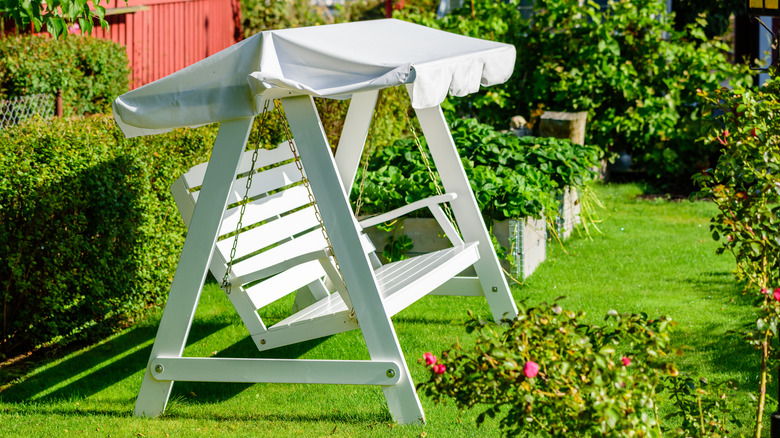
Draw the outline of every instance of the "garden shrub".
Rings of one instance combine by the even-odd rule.
[[[690,175],[709,166],[716,159],[717,149],[712,143],[696,141],[711,125],[711,120],[703,115],[696,96],[696,89],[715,90],[730,79],[742,84],[749,79],[745,67],[729,64],[726,45],[719,40],[707,38],[703,29],[706,23],[702,18],[681,31],[674,31],[673,16],[666,13],[666,2],[660,0],[612,1],[603,12],[593,1],[580,5],[579,0],[538,0],[534,2],[534,15],[526,20],[517,8],[518,1],[473,0],[439,21],[431,15],[407,15],[406,18],[434,27],[470,36],[506,42],[517,47],[517,59],[513,75],[505,84],[494,86],[464,98],[450,98],[449,102],[456,114],[478,117],[481,122],[506,127],[511,116],[520,114],[528,118],[540,108],[557,111],[585,111],[589,112],[586,142],[599,145],[612,152],[626,152],[632,155],[637,168],[645,171],[650,180],[666,186],[690,185]]]
[[[40,93],[54,95],[59,89],[63,90],[64,115],[78,115],[108,112],[114,99],[128,90],[129,78],[128,58],[124,47],[114,42],[90,37],[73,35],[69,37],[57,40],[40,36],[10,36],[0,39],[0,100],[14,97]]]
[[[649,319],[646,314],[620,314],[612,309],[606,316],[604,325],[585,324],[583,313],[563,309],[558,303],[532,306],[520,301],[518,319],[505,321],[500,325],[478,319],[472,314],[466,328],[467,333],[476,332],[476,345],[467,347],[457,343],[437,357],[429,352],[420,361],[430,370],[429,379],[417,386],[436,402],[453,401],[460,410],[481,409],[476,421],[479,426],[487,417],[498,418],[500,427],[508,436],[595,437],[623,437],[698,436],[726,436],[734,419],[726,403],[734,388],[730,382],[711,383],[680,373],[671,359],[671,330],[675,323],[668,318]],[[664,394],[675,408],[661,419],[657,405]]]
[[[0,342],[0,357],[22,353],[46,343],[62,343],[105,333],[123,322],[130,321],[150,305],[159,305],[167,294],[186,230],[169,193],[169,184],[189,167],[207,159],[216,134],[214,127],[183,129],[159,136],[125,139],[110,117],[95,116],[87,118],[29,122],[0,132],[0,240],[0,279],[2,326]]]
[[[719,253],[728,252],[735,257],[737,279],[744,281],[744,293],[753,298],[756,307],[755,322],[744,333],[745,339],[761,353],[761,366],[755,436],[760,436],[768,379],[768,371],[776,367],[768,361],[778,355],[773,339],[777,337],[780,320],[780,216],[780,121],[780,79],[773,77],[761,88],[755,91],[739,88],[733,90],[721,89],[711,93],[700,91],[709,108],[720,109],[722,126],[712,131],[707,139],[721,145],[721,155],[715,167],[695,176],[695,180],[701,189],[697,196],[712,199],[718,208],[718,213],[712,218],[710,228],[714,239],[720,242]]]
[[[599,147],[575,145],[568,140],[548,138],[518,137],[511,133],[503,133],[473,119],[458,119],[451,124],[451,131],[480,209],[487,221],[531,217],[540,218],[544,211],[558,211],[557,199],[566,186],[582,187],[595,176],[595,167],[603,154]],[[402,139],[378,151],[368,163],[365,181],[352,191],[355,204],[362,184],[361,213],[368,214],[383,212],[436,194],[435,184],[424,162],[422,154],[412,139]],[[362,168],[358,173],[357,182],[363,179]],[[433,163],[424,147],[428,162]],[[421,138],[421,145],[425,146],[425,139]]]

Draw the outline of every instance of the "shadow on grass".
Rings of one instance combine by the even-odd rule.
[[[192,382],[191,382],[176,382],[172,391],[171,398],[185,399],[187,403],[207,403],[220,402],[234,397],[253,385],[253,383]],[[233,358],[260,358],[293,359],[299,358],[326,340],[326,337],[260,352],[251,338],[247,337],[218,352],[214,357]]]
[[[335,423],[363,425],[367,424],[388,423],[393,423],[392,418],[388,411],[382,414],[372,413],[342,412],[337,409],[327,413],[313,414],[308,414],[297,412],[293,412],[282,414],[265,414],[261,411],[251,414],[243,414],[234,412],[226,413],[222,415],[192,414],[181,412],[166,413],[165,417],[173,419],[224,420],[228,419],[232,421],[248,421],[289,422],[312,423],[331,422]]]
[[[0,394],[0,399],[7,402],[19,402],[31,400],[37,395],[57,386],[66,381],[75,380],[38,399],[45,402],[79,396],[84,397],[92,395],[119,382],[144,369],[148,361],[152,348],[151,344],[129,354],[122,356],[128,351],[150,342],[155,337],[157,326],[141,326],[130,330],[112,340],[96,345],[18,383],[8,385]],[[190,333],[190,342],[195,342],[223,328],[224,324],[195,322]],[[86,371],[90,371],[85,375],[75,378]],[[42,368],[46,363],[38,365]]]

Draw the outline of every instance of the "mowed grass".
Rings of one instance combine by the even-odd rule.
[[[133,406],[159,323],[160,312],[105,341],[62,357],[36,361],[25,375],[6,384],[0,394],[0,437],[92,436],[356,436],[463,437],[500,435],[496,421],[475,427],[476,411],[459,414],[452,404],[436,405],[421,395],[428,423],[423,426],[395,426],[390,418],[380,389],[371,387],[282,384],[224,384],[176,382],[165,416],[154,419],[132,417]],[[754,309],[742,296],[732,274],[733,261],[728,255],[715,256],[716,243],[709,236],[708,221],[714,210],[712,203],[637,199],[641,191],[636,185],[597,186],[596,190],[606,209],[599,211],[601,235],[575,236],[565,243],[565,249],[550,243],[547,261],[521,286],[512,287],[516,298],[533,304],[563,296],[562,307],[585,310],[591,323],[601,323],[606,311],[645,312],[652,316],[668,315],[678,322],[674,341],[686,351],[679,359],[681,370],[715,380],[734,379],[740,387],[736,402],[748,403],[758,383],[758,356],[745,342],[725,333],[749,322]],[[259,355],[225,296],[213,280],[206,283],[185,354],[191,356],[368,359],[368,354],[358,330]],[[483,299],[428,296],[392,319],[414,380],[420,383],[429,373],[417,360],[427,351],[439,352],[457,341],[469,346],[475,340],[462,329],[469,309],[486,318],[491,314]],[[744,433],[748,434],[753,405],[740,408],[739,414],[747,423]],[[292,302],[282,299],[271,312],[280,315]],[[0,370],[7,382],[18,365]]]

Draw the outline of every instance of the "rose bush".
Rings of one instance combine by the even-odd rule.
[[[500,426],[507,435],[513,436],[532,432],[544,436],[564,437],[569,436],[617,437],[630,436],[724,436],[733,417],[726,404],[727,394],[733,387],[730,382],[708,386],[678,372],[676,365],[669,360],[671,329],[676,323],[665,317],[649,320],[646,314],[620,314],[614,310],[608,313],[603,326],[584,324],[583,313],[565,310],[559,305],[541,304],[532,308],[522,301],[518,318],[498,325],[480,320],[472,315],[466,331],[478,334],[474,348],[465,348],[459,343],[437,356],[427,352],[421,360],[431,371],[429,380],[418,385],[434,402],[453,400],[459,409],[484,408],[477,418],[478,425],[488,417],[500,417]],[[657,405],[665,393],[676,408],[664,418],[659,417]]]

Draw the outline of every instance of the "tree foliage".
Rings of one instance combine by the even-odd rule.
[[[19,28],[27,28],[31,26],[37,32],[41,31],[45,25],[45,30],[56,38],[67,35],[69,25],[77,23],[81,31],[90,35],[96,19],[102,28],[107,29],[109,25],[105,19],[106,8],[100,4],[100,0],[0,0],[0,16],[11,18]],[[104,4],[109,5],[108,0]]]

